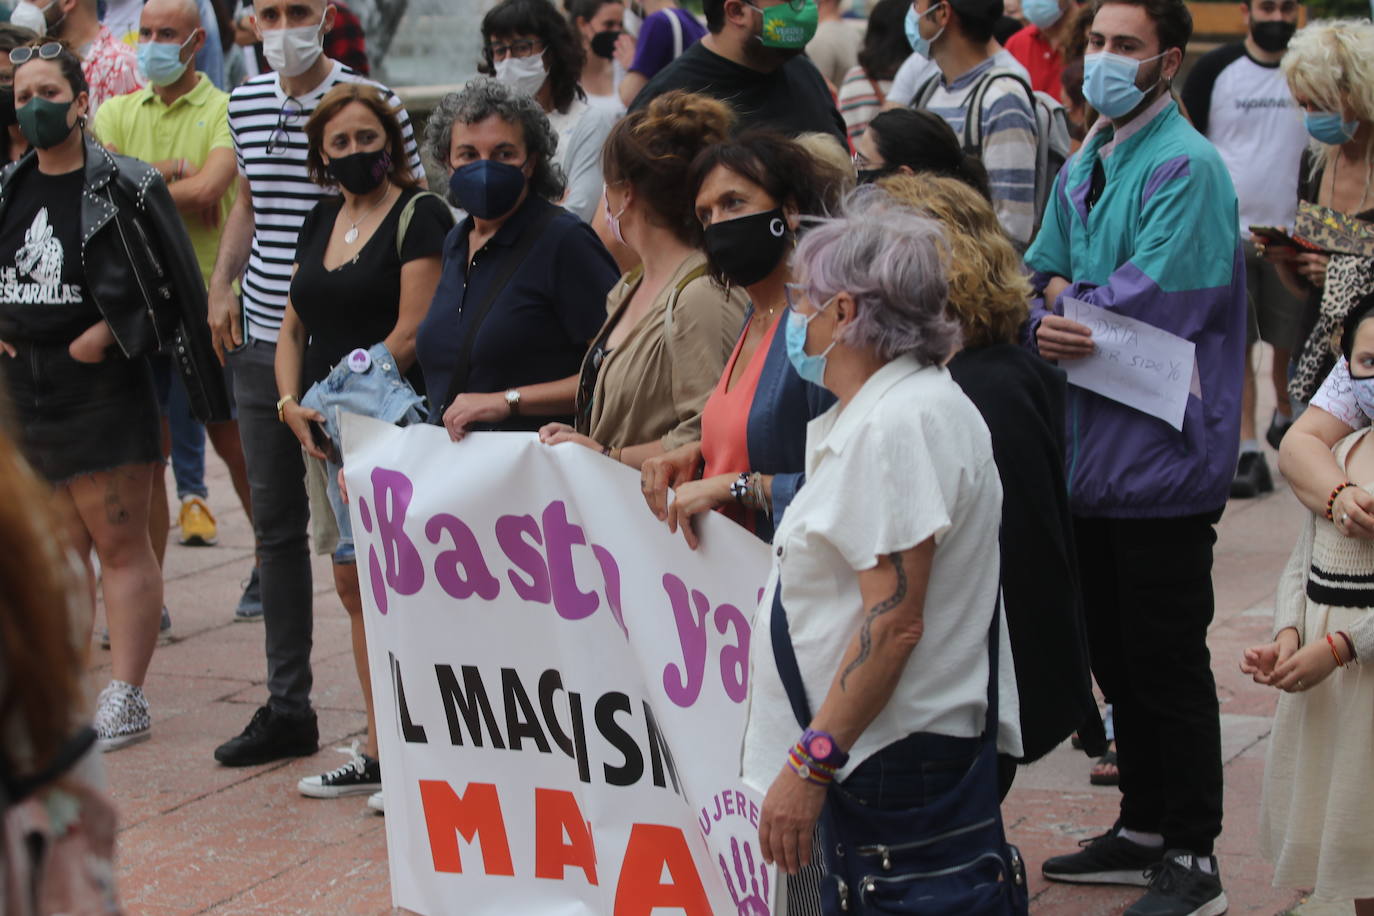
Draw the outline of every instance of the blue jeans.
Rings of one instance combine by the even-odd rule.
[[[178,499],[183,500],[190,496],[197,496],[203,499],[208,498],[208,489],[205,483],[205,456],[206,436],[205,427],[192,413],[184,383],[177,372],[173,372],[166,406],[171,440],[170,457]]]

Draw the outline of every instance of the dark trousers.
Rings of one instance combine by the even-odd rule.
[[[1120,777],[1122,825],[1128,829],[1163,834],[1166,849],[1182,849],[1209,856],[1222,825],[1222,786],[1219,707],[1206,639],[1215,608],[1211,576],[1218,512],[1166,519],[1074,519],[1074,524],[1093,675],[1114,710]]]
[[[310,662],[313,634],[312,581],[307,531],[309,516],[301,448],[291,429],[277,419],[276,403],[278,398],[274,370],[275,344],[251,338],[245,348],[231,356],[240,435],[245,456],[253,512],[264,614],[269,703],[274,712],[296,716],[309,710],[312,673]]]

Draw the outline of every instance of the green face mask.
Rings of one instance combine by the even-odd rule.
[[[789,0],[784,3],[764,9],[749,4],[761,12],[763,19],[761,43],[764,47],[801,51],[816,33],[818,21],[818,10],[815,0]]]
[[[72,101],[56,102],[34,96],[23,106],[17,109],[16,114],[21,131],[30,144],[39,149],[48,149],[61,143],[69,136],[74,126],[68,123],[67,118]]]

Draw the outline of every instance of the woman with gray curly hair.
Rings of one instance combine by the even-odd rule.
[[[606,295],[620,275],[617,266],[591,229],[581,220],[552,202],[562,196],[565,182],[553,159],[559,141],[537,102],[485,76],[442,98],[424,131],[426,152],[450,173],[450,200],[468,214],[445,238],[441,278],[428,313],[419,328],[416,350],[429,398],[431,422],[442,423],[455,441],[471,430],[536,430],[548,422],[571,422],[581,358],[605,318]]]
[[[797,282],[788,285],[787,352],[799,375],[833,391],[839,402],[807,426],[806,485],[799,490],[774,537],[774,573],[761,608],[769,611],[771,638],[755,640],[742,766],[744,781],[765,794],[759,829],[762,854],[790,874],[810,863],[813,831],[819,818],[825,869],[821,896],[862,894],[866,913],[876,892],[861,869],[901,876],[912,861],[896,850],[930,839],[935,853],[959,848],[934,835],[966,827],[975,844],[970,876],[999,868],[1009,889],[1017,857],[1005,847],[998,808],[996,750],[1021,755],[1017,694],[996,577],[1002,491],[988,431],[979,413],[942,366],[960,339],[958,326],[948,313],[942,237],[938,224],[876,190],[851,196],[844,217],[822,221],[802,237],[793,259]],[[885,844],[894,854],[867,862],[868,844]],[[925,829],[911,808],[940,812]]]

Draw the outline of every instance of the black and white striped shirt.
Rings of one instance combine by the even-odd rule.
[[[341,81],[365,82],[378,87],[397,110],[412,175],[424,175],[409,118],[397,97],[388,89],[335,61],[332,71],[320,85],[304,96],[289,99],[281,88],[279,76],[275,71],[255,77],[232,91],[227,113],[240,173],[249,180],[255,226],[248,266],[241,284],[250,337],[275,342],[284,315],[299,230],[308,212],[330,192],[313,183],[306,174],[307,139],[304,124],[325,94]]]

